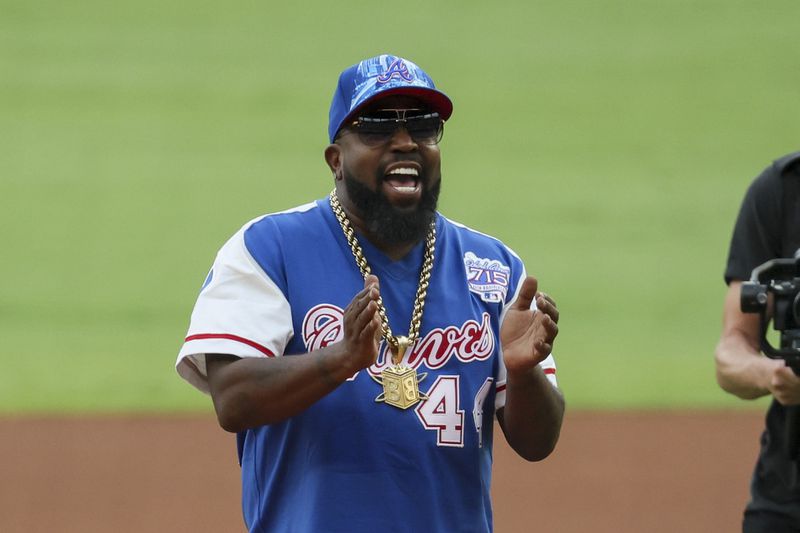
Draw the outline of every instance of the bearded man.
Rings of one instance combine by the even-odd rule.
[[[564,398],[557,387],[552,350],[559,314],[553,299],[538,290],[537,280],[527,275],[522,260],[500,241],[449,220],[436,210],[441,181],[440,143],[453,103],[415,63],[396,56],[381,55],[349,67],[340,76],[329,111],[329,145],[323,154],[334,179],[334,190],[324,199],[249,222],[222,247],[200,292],[177,364],[179,374],[212,398],[221,427],[236,434],[242,474],[243,517],[250,532],[492,532],[490,489],[494,417],[514,450],[530,462],[546,458],[556,446],[564,413]]]

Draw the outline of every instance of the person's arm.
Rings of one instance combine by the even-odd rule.
[[[550,383],[539,365],[551,352],[554,340],[558,332],[558,311],[553,301],[537,291],[538,284],[535,278],[529,277],[524,281],[518,297],[507,311],[500,333],[502,350],[507,373],[505,406],[498,410],[497,417],[508,443],[520,456],[529,461],[542,460],[552,452],[558,440],[565,407],[564,398],[560,391]],[[534,311],[530,307],[535,297],[538,309]]]
[[[378,281],[375,276],[369,276],[362,291],[358,293],[344,311],[344,338],[339,342],[301,356],[285,356],[270,358],[242,358],[221,354],[208,354],[206,360],[209,386],[219,423],[224,430],[234,432],[281,421],[299,413],[335,389],[358,371],[371,365],[377,357],[381,324],[377,304],[379,292]]]
[[[724,303],[722,333],[715,352],[716,373],[718,383],[722,389],[743,399],[753,399],[772,394],[776,400],[785,405],[800,403],[800,380],[783,360],[769,358],[761,354],[760,348],[759,314],[743,313],[740,308],[741,281],[731,281]]]

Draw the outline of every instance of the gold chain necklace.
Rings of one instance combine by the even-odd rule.
[[[384,393],[375,398],[377,402],[384,402],[403,409],[410,407],[428,396],[419,391],[419,382],[423,380],[427,374],[418,375],[414,369],[401,363],[406,350],[415,343],[419,335],[424,307],[433,267],[436,233],[434,220],[431,224],[427,235],[423,263],[413,308],[408,336],[395,336],[390,328],[386,311],[382,298],[379,296],[377,302],[382,331],[382,336],[392,351],[392,366],[383,371],[380,380],[376,379],[384,388]],[[353,228],[337,197],[335,189],[329,195],[330,205],[342,229],[363,278],[371,274],[371,269],[358,242]]]

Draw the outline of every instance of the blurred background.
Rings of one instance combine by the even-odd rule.
[[[134,2],[0,0],[0,328],[4,346],[0,376],[0,412],[8,414],[86,412],[210,412],[210,401],[180,380],[173,368],[197,292],[220,245],[247,220],[324,196],[333,184],[324,161],[328,108],[339,71],[363,58],[389,51],[420,64],[456,104],[442,143],[443,177],[442,212],[451,218],[499,237],[516,250],[561,308],[561,330],[556,349],[559,378],[571,408],[763,408],[728,397],[715,386],[713,358],[725,288],[722,277],[733,222],[748,183],[775,158],[800,148],[796,105],[800,98],[796,0],[515,1],[495,3],[468,1],[381,3],[363,1],[286,3],[139,0]]]

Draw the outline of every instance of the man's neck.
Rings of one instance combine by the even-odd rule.
[[[366,233],[361,233],[365,238],[393,261],[397,261],[405,257],[420,241],[404,243],[386,243]]]

